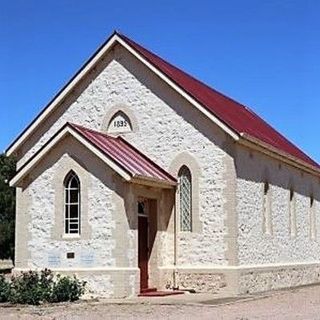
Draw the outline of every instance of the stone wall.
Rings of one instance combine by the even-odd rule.
[[[320,205],[319,201],[320,193],[319,179],[309,174],[280,162],[260,153],[253,151],[238,145],[236,159],[237,183],[237,205],[239,234],[238,239],[239,265],[251,265],[277,263],[319,262],[320,252]],[[269,181],[271,210],[271,233],[265,233],[264,223],[263,186],[265,180]],[[294,196],[293,203],[295,215],[296,235],[290,231],[290,189],[294,190]],[[313,208],[310,210],[310,195],[314,198]],[[312,232],[313,227],[318,232]]]
[[[257,267],[253,269],[249,270],[248,269],[240,270],[239,275],[239,294],[252,294],[265,291],[276,290],[293,287],[318,283],[320,282],[320,264],[294,264],[292,265],[284,264],[280,266],[274,265],[262,268]]]
[[[106,167],[102,161],[97,158],[73,138],[68,137],[49,153],[26,180],[19,196],[24,204],[23,211],[18,212],[17,219],[17,234],[24,234],[25,242],[18,241],[16,252],[16,270],[49,268],[57,272],[78,274],[88,282],[89,291],[106,296],[126,296],[137,292],[138,271],[136,254],[137,232],[133,206],[127,204],[127,188],[114,173],[110,168]],[[71,169],[78,175],[81,186],[81,236],[64,236],[63,218],[64,206],[63,188],[59,189],[58,186],[63,186],[65,176]],[[66,257],[69,252],[74,253],[74,259]]]
[[[182,153],[188,153],[197,163],[201,171],[199,178],[199,183],[196,191],[199,195],[199,207],[197,211],[199,227],[194,233],[182,233],[179,237],[178,264],[185,265],[206,265],[210,264],[221,265],[229,264],[226,258],[227,245],[225,241],[228,231],[225,222],[228,204],[224,196],[227,185],[224,175],[226,170],[224,163],[231,156],[222,148],[230,139],[208,119],[187,102],[119,45],[110,55],[105,57],[101,62],[59,107],[28,140],[20,151],[21,157],[19,161],[19,167],[33,154],[67,121],[77,123],[96,130],[105,130],[105,118],[109,119],[116,106],[122,105],[128,116],[133,115],[134,132],[125,134],[123,137],[165,169],[169,170],[172,163]],[[41,178],[33,183],[35,188],[27,192],[33,197],[32,202],[39,202],[32,208],[32,215],[37,219],[42,207],[41,203],[46,181]],[[92,193],[97,194],[103,191],[96,180],[97,184],[92,182]],[[100,203],[91,205],[92,209],[96,206],[107,205],[107,196],[105,193]],[[41,231],[40,237],[48,238],[49,226]],[[117,244],[108,235],[109,249]],[[103,218],[93,217],[92,223],[104,222]],[[112,257],[108,255],[105,263],[113,265]],[[172,262],[172,255],[166,259],[163,255],[162,261]],[[39,257],[34,257],[35,264],[42,256],[39,251]],[[52,214],[53,204],[51,203],[50,211],[47,215]],[[172,237],[167,237],[172,248]],[[53,197],[54,190],[50,190],[49,194]],[[48,179],[52,173],[46,173]],[[30,232],[39,232],[34,229]],[[64,246],[71,245],[66,242]],[[43,219],[49,219],[46,215]]]

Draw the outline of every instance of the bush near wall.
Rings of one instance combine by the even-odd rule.
[[[15,189],[10,187],[9,186],[9,181],[12,179],[16,172],[16,162],[14,158],[8,157],[3,154],[0,154],[0,259],[14,259],[14,240],[15,218]]]
[[[56,278],[51,271],[46,269],[39,272],[31,271],[23,272],[17,276],[13,276],[10,281],[7,280],[0,274],[0,302],[9,302],[15,304],[26,304],[37,305],[44,302],[54,303],[55,302],[76,301],[84,294],[86,283],[74,277],[70,277],[57,275]]]
[[[10,289],[10,283],[9,283],[6,281],[4,276],[0,274],[0,303],[9,301]]]

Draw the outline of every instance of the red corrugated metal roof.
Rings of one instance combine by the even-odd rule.
[[[113,137],[75,124],[67,123],[97,148],[119,165],[123,169],[133,177],[138,177],[162,181],[171,184],[176,183],[176,179],[130,144],[121,137]]]
[[[313,160],[302,151],[273,128],[251,110],[245,106],[227,97],[179,69],[125,36],[118,34],[124,41],[134,49],[155,67],[168,77],[176,84],[196,100],[227,126],[239,134],[245,133],[277,149],[303,161],[313,166],[320,168],[320,165]]]

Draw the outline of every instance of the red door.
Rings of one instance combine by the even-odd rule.
[[[138,265],[140,269],[140,290],[143,291],[143,290],[148,288],[148,218],[144,216],[139,216],[138,219]]]

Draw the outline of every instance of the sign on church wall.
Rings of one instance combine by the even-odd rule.
[[[132,130],[132,126],[130,121],[126,114],[122,113],[124,112],[119,111],[113,116],[109,123],[108,129],[108,133],[122,133],[131,132]]]
[[[60,252],[54,251],[52,251],[48,253],[48,267],[54,268],[55,267],[60,267],[61,265],[61,259]]]

